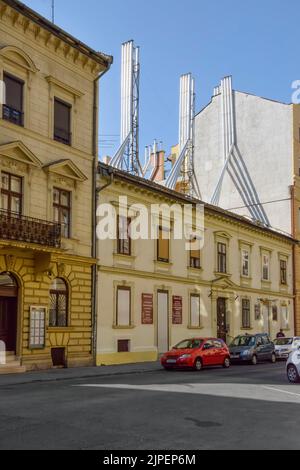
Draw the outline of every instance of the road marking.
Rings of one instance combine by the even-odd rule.
[[[272,402],[288,403],[292,403],[300,405],[300,396],[299,394],[275,388],[268,384],[263,385],[253,384],[220,383],[200,384],[191,383],[189,384],[154,384],[144,385],[122,384],[91,384],[75,385],[74,387],[101,389],[127,390],[145,392],[174,393],[202,395],[210,396],[222,398],[247,399]],[[278,393],[281,392],[282,396]]]
[[[297,396],[300,400],[300,394],[299,394],[292,392],[291,392],[284,390],[272,387],[263,386],[264,389],[278,392],[283,393],[294,396]]]

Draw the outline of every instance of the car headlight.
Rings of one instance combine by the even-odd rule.
[[[179,357],[181,358],[178,359],[187,359],[192,357],[192,355],[190,354],[185,354]]]

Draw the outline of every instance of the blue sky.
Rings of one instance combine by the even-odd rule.
[[[155,138],[162,140],[167,151],[177,142],[178,128],[179,76],[191,71],[196,79],[197,111],[209,101],[214,87],[222,77],[229,74],[233,75],[234,88],[281,101],[291,102],[291,82],[300,78],[299,55],[298,49],[299,37],[299,0],[252,0],[248,2],[236,0],[86,0],[56,0],[56,21],[58,25],[95,49],[114,55],[114,66],[102,81],[101,96],[101,139],[115,139],[114,147],[100,148],[100,154],[113,154],[118,144],[118,137],[106,137],[110,135],[118,136],[120,131],[120,47],[122,42],[132,39],[141,47],[141,84],[140,127],[141,150]],[[50,19],[51,15],[51,0],[22,0],[29,6]]]

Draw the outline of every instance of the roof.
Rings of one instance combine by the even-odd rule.
[[[75,48],[88,57],[98,63],[108,68],[113,62],[113,57],[105,54],[101,52],[96,51],[74,37],[45,18],[35,11],[31,9],[21,2],[17,0],[1,0],[1,1],[43,28],[47,30],[71,46]]]
[[[254,94],[255,93],[246,92],[238,90],[233,90],[233,93],[237,93],[258,98],[262,100],[267,101],[286,106],[290,106],[293,104],[269,98]],[[205,105],[196,113],[195,117],[199,116],[207,108],[212,104],[213,100],[221,95],[221,93],[211,97],[210,101]]]
[[[150,190],[159,193],[164,196],[174,199],[182,203],[199,204],[203,204],[206,211],[215,216],[222,216],[236,222],[241,223],[253,229],[259,230],[268,234],[284,240],[289,243],[295,244],[299,243],[299,241],[288,235],[266,226],[257,221],[253,221],[243,216],[241,216],[232,212],[204,202],[198,199],[178,192],[174,190],[171,190],[161,185],[141,177],[135,176],[125,171],[117,169],[109,165],[99,162],[98,165],[98,173],[103,176],[108,176],[112,175],[127,182],[141,187],[146,190]]]

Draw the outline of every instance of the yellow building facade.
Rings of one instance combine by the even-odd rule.
[[[98,296],[97,335],[97,365],[116,364],[156,360],[160,354],[183,339],[194,337],[221,337],[229,343],[237,334],[268,333],[273,340],[281,328],[289,335],[294,334],[293,257],[294,240],[289,237],[256,224],[247,219],[209,205],[204,206],[204,245],[199,252],[186,250],[186,240],[171,237],[168,243],[150,239],[124,241],[117,239],[98,240]],[[183,205],[191,201],[179,193],[165,189],[161,186],[100,164],[98,171],[98,208],[105,204],[115,208],[116,219],[120,219],[120,213],[127,204],[130,221],[134,220],[139,212],[139,205],[146,206],[149,214],[152,204],[164,204],[169,207],[175,204]]]
[[[92,312],[94,256],[93,249],[94,178],[97,157],[98,111],[98,80],[103,73],[108,70],[112,61],[111,57],[94,51],[17,1],[0,0],[0,80],[6,94],[0,109],[0,342],[4,343],[12,364],[18,366],[20,371],[55,366],[93,365],[93,316]]]

